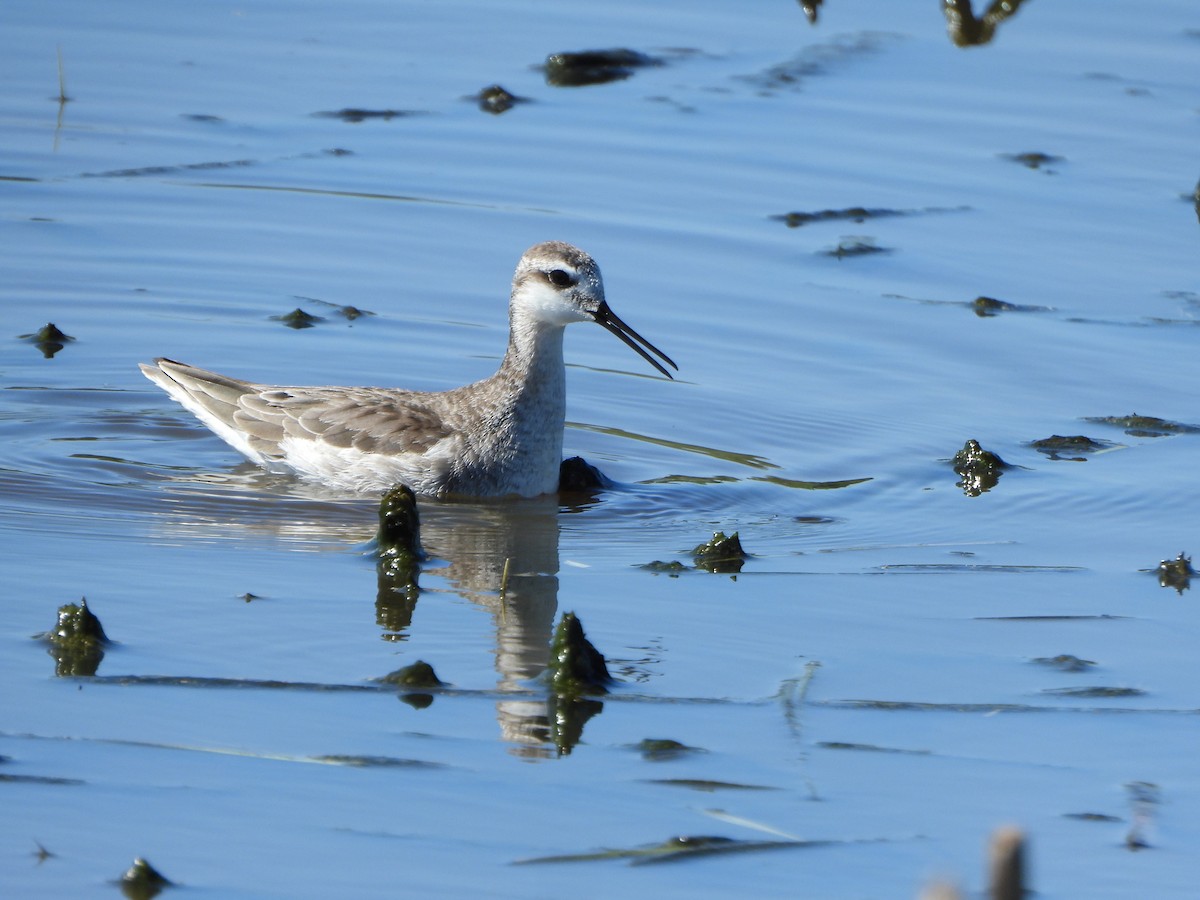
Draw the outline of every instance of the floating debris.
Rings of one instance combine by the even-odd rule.
[[[633,746],[645,760],[657,762],[677,759],[692,754],[705,752],[699,748],[691,747],[673,739],[646,738]]]
[[[332,765],[338,765],[356,768],[442,768],[442,764],[420,760],[372,755],[330,754],[307,757],[309,761]]]
[[[422,660],[418,660],[377,680],[381,683],[405,687],[430,688],[444,687],[445,683],[438,678],[432,666]]]
[[[419,515],[415,493],[406,485],[399,483],[384,494],[379,505],[379,526],[376,537],[379,557],[400,560],[410,558],[414,561],[422,560],[425,555],[421,545]]]
[[[208,114],[181,114],[180,117],[193,122],[209,124],[223,124],[225,120],[219,116]]]
[[[56,625],[53,631],[40,636],[48,640],[51,645],[49,652],[56,660],[56,676],[94,676],[105,653],[105,646],[111,643],[106,635],[98,617],[88,608],[86,598],[82,598],[78,605],[73,603],[59,606]]]
[[[625,79],[631,76],[636,69],[663,65],[661,59],[628,49],[618,48],[613,49],[555,53],[548,56],[543,67],[547,83],[554,86],[571,87],[601,84]]]
[[[254,594],[251,592],[247,592],[237,598],[240,599],[247,603],[250,603],[254,601],[264,599],[262,596]]]
[[[573,612],[566,612],[562,617],[552,638],[548,668],[552,689],[557,696],[570,698],[586,694],[605,694],[613,680],[609,673],[604,657],[587,638],[580,622]]]
[[[1092,439],[1082,435],[1068,436],[1053,435],[1047,438],[1031,441],[1029,445],[1053,460],[1076,461],[1086,461],[1086,457],[1078,454],[1094,453],[1115,446],[1111,442]]]
[[[819,9],[824,0],[798,0],[799,4],[802,8],[810,24],[817,25]]]
[[[1063,814],[1064,818],[1068,818],[1080,821],[1115,823],[1122,821],[1119,817],[1107,814],[1090,812],[1083,812],[1081,813],[1067,813]]]
[[[1011,466],[994,453],[983,449],[977,440],[969,439],[952,459],[953,470],[961,477],[956,484],[967,496],[976,497],[996,486],[1003,472]]]
[[[1190,588],[1190,579],[1198,575],[1191,565],[1191,557],[1182,552],[1173,560],[1162,560],[1155,571],[1161,587],[1172,587],[1181,595],[1186,590]]]
[[[959,47],[981,46],[988,43],[992,40],[999,25],[1009,17],[1016,14],[1024,0],[991,0],[983,17],[976,17],[972,8],[972,0],[944,0],[942,5],[947,24],[948,33],[952,43]]]
[[[631,865],[638,865],[662,862],[673,862],[691,858],[721,854],[749,852],[765,850],[823,846],[850,842],[817,840],[796,840],[746,841],[720,836],[675,836],[657,845],[620,849],[607,849],[595,852],[559,855],[516,860],[514,864],[537,864],[616,860],[629,860]]]
[[[821,252],[821,254],[839,259],[851,257],[890,253],[891,249],[879,245],[870,237],[858,237],[850,236],[844,238],[833,248]]]
[[[1073,687],[1044,689],[1042,693],[1057,696],[1088,699],[1105,698],[1123,698],[1145,696],[1147,691],[1135,688],[1096,686],[1089,686],[1085,687]]]
[[[497,83],[484,88],[473,97],[482,111],[497,115],[504,113],[517,104],[530,102],[528,98],[518,96],[511,93]]]
[[[868,219],[898,216],[909,214],[905,211],[892,209],[852,207],[838,210],[829,209],[812,212],[800,212],[796,211],[770,216],[772,220],[781,221],[790,228],[796,228],[816,222],[837,221],[852,221],[858,224]]]
[[[378,119],[386,121],[396,118],[418,115],[418,111],[390,109],[375,110],[360,108],[345,108],[335,111],[321,111],[312,113],[312,117],[327,118],[335,118],[347,123],[354,124],[360,123],[368,119]]]
[[[1142,416],[1135,413],[1125,416],[1084,417],[1084,421],[1097,424],[1105,424],[1123,428],[1127,434],[1137,437],[1158,437],[1176,434],[1200,434],[1200,427],[1193,425],[1175,422],[1151,416]]]
[[[52,358],[70,342],[77,339],[63,332],[54,323],[48,323],[34,333],[19,335],[19,339],[27,341],[35,345],[47,360]]]
[[[298,301],[319,304],[330,309],[334,313],[341,316],[350,321],[363,317],[367,317],[377,315],[372,311],[361,309],[352,305],[341,305],[316,298],[300,295],[293,295]],[[329,151],[333,152],[343,152],[347,153],[350,151]]]
[[[166,888],[170,887],[174,884],[145,859],[138,857],[120,878],[120,886],[123,893],[131,900],[149,900],[157,895]]]
[[[714,792],[720,790],[758,791],[768,791],[779,790],[779,788],[769,786],[739,783],[707,779],[669,778],[671,779],[649,779],[647,783],[685,788],[705,792]]]
[[[1002,311],[1014,311],[1020,309],[1018,306],[1008,302],[985,296],[980,296],[970,303],[977,316],[982,317],[992,317]]]
[[[1061,654],[1054,657],[1041,657],[1032,659],[1033,663],[1073,673],[1085,671],[1098,664],[1093,661],[1084,659],[1068,654]]]
[[[1014,154],[1001,154],[1002,158],[1015,162],[1033,170],[1043,169],[1051,165],[1066,161],[1063,157],[1056,156],[1040,152],[1026,152]],[[1046,171],[1052,173],[1051,169]]]
[[[313,327],[316,323],[324,321],[323,317],[313,315],[298,307],[285,315],[269,317],[274,321],[280,321],[288,327],[299,330]]]
[[[379,509],[379,526],[375,540],[377,579],[376,622],[387,631],[384,639],[395,640],[409,627],[420,591],[418,580],[421,562],[425,557],[420,540],[419,514],[415,494],[406,485],[397,484],[381,498]]]
[[[673,561],[665,562],[660,560],[656,560],[639,567],[645,570],[658,574],[666,574],[670,577],[676,577],[689,570],[684,564],[678,561]]]
[[[922,749],[908,749],[887,747],[871,744],[848,742],[820,741],[816,746],[826,749],[859,751],[911,755],[930,755],[931,751]]]
[[[697,546],[691,551],[696,567],[713,573],[730,574],[739,573],[749,556],[743,549],[737,531],[727,537],[724,532],[716,531],[709,542]]]
[[[37,849],[30,854],[36,857],[40,866],[45,860],[57,857],[58,855],[49,850],[38,841],[34,840]]]

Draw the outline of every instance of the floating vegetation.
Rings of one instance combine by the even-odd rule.
[[[258,161],[250,159],[227,161],[216,161],[186,164],[151,166],[114,170],[109,170],[96,173],[82,173],[80,177],[87,178],[126,178],[168,175],[188,171],[222,170],[248,167],[258,165]]]
[[[145,859],[138,856],[120,878],[119,882],[122,892],[131,900],[149,900],[174,884]]]
[[[684,564],[678,561],[673,561],[665,562],[660,560],[656,560],[639,567],[655,574],[665,574],[671,577],[676,577],[689,570]]]
[[[654,762],[674,760],[691,754],[704,753],[701,749],[689,746],[672,739],[646,738],[633,746],[645,760]]]
[[[314,756],[307,758],[313,762],[357,768],[441,768],[440,764],[410,759],[384,756],[331,754]]]
[[[406,687],[431,688],[445,687],[445,683],[438,678],[432,666],[423,660],[418,660],[379,679],[380,683]]]
[[[376,316],[374,312],[356,307],[352,305],[340,305],[315,298],[294,294],[294,298],[303,302],[315,303],[326,307],[336,314],[341,316],[349,321],[353,321],[363,317]]]
[[[298,330],[312,327],[317,323],[325,321],[323,317],[313,315],[298,307],[287,314],[269,317],[273,321],[277,321],[281,322],[290,328]]]
[[[511,93],[497,83],[484,88],[473,97],[482,111],[496,115],[504,113],[517,104],[530,102],[528,98],[518,96]]]
[[[633,865],[672,862],[707,856],[790,848],[815,847],[849,842],[821,840],[781,840],[759,841],[738,840],[721,836],[677,836],[656,845],[622,849],[606,849],[594,852],[549,856],[515,860],[514,865],[579,862],[610,860],[627,860]]]
[[[739,573],[749,555],[742,549],[738,531],[727,537],[724,532],[716,531],[709,542],[698,545],[691,551],[696,567],[713,573],[732,574]]]
[[[605,694],[613,680],[609,673],[604,657],[587,638],[581,623],[572,611],[563,614],[552,638],[548,670],[552,690],[557,696],[570,698],[588,694]]]
[[[810,24],[817,25],[819,9],[823,3],[823,0],[798,0]]]
[[[881,572],[895,572],[904,574],[917,573],[987,573],[996,572],[1018,574],[1083,571],[1083,567],[1073,566],[1053,566],[1005,564],[923,563],[913,564],[886,564],[878,567]],[[984,618],[1043,618],[1039,616],[1026,616],[1024,617],[981,617]]]
[[[52,631],[38,636],[49,641],[51,645],[49,651],[56,661],[56,676],[94,676],[105,653],[105,646],[112,642],[107,638],[99,618],[88,608],[86,598],[81,598],[79,605],[72,603],[59,607],[56,625]]]
[[[979,296],[968,304],[979,318],[993,317],[1002,312],[1037,312],[1048,311],[1047,307],[1032,306],[1016,304],[985,296]]]
[[[341,119],[344,123],[357,124],[370,119],[375,119],[387,121],[397,118],[419,115],[419,111],[391,109],[370,109],[349,107],[334,111],[320,111],[312,113],[312,117]]]
[[[612,681],[604,657],[586,637],[581,624],[573,612],[563,614],[551,641],[549,661],[546,671],[553,695],[549,702],[550,724],[548,737],[560,756],[568,756],[581,739],[586,723],[603,709],[603,703],[584,695],[606,694]]]
[[[417,562],[425,557],[420,540],[420,525],[416,496],[408,486],[398,483],[384,494],[379,505],[379,525],[376,536],[377,552],[381,558]]]
[[[812,212],[796,211],[768,216],[770,220],[783,222],[788,228],[798,228],[810,224],[833,221],[847,221],[858,223],[871,219],[906,216],[934,213],[966,211],[970,207],[947,208],[933,207],[917,209],[906,209],[850,207],[842,209],[825,209]]]
[[[1016,14],[1024,0],[992,0],[982,16],[976,17],[972,8],[972,0],[944,0],[942,5],[947,25],[948,34],[953,44],[959,47],[979,46],[989,43],[993,38],[999,25],[1008,18]]]
[[[552,86],[573,87],[600,84],[626,79],[632,75],[636,69],[663,65],[663,60],[629,49],[618,48],[612,49],[554,53],[548,56],[543,66],[546,82]]]
[[[1145,696],[1147,691],[1134,688],[1097,686],[1086,686],[1086,687],[1046,688],[1041,692],[1056,696],[1091,699],[1100,698],[1123,698]]]
[[[861,709],[879,711],[944,712],[968,714],[1019,713],[1061,713],[1133,715],[1138,714],[1152,715],[1173,714],[1193,717],[1197,710],[1190,708],[1160,708],[1128,706],[1123,707],[1098,705],[1046,705],[1019,703],[981,703],[973,702],[953,703],[867,699],[813,700],[812,705],[837,709]]]
[[[1124,429],[1127,434],[1137,437],[1158,437],[1176,434],[1200,434],[1200,427],[1193,425],[1175,422],[1151,416],[1144,416],[1132,413],[1126,416],[1085,417],[1084,421],[1092,423],[1110,425]]]
[[[996,454],[986,450],[975,439],[969,439],[955,455],[952,460],[953,469],[961,478],[955,485],[962,489],[966,496],[977,497],[996,486],[1004,471],[1011,467]]]
[[[1054,657],[1042,657],[1031,659],[1033,663],[1067,672],[1075,673],[1085,671],[1097,665],[1094,661],[1083,659],[1070,654],[1061,654]]]
[[[1107,814],[1088,812],[1080,813],[1064,813],[1062,817],[1081,821],[1115,823],[1122,821],[1119,817]]]
[[[902,210],[878,208],[872,209],[861,207],[851,207],[839,210],[829,209],[812,212],[800,212],[796,211],[769,216],[770,220],[781,221],[790,228],[796,228],[816,222],[837,221],[851,221],[859,224],[869,219],[906,215],[911,213]]]
[[[748,480],[764,482],[788,488],[808,490],[833,490],[867,482],[873,480],[871,476],[834,481],[820,482],[789,479],[778,476],[753,476]]]
[[[821,741],[816,745],[824,749],[857,751],[914,755],[930,755],[931,751],[883,747],[878,745],[848,742],[841,742]]]
[[[388,640],[399,636],[410,625],[420,590],[418,582],[420,563],[425,557],[420,540],[419,516],[415,494],[406,485],[397,484],[382,497],[379,508],[379,525],[375,540],[377,579],[376,612],[377,623],[389,633]]]
[[[1029,446],[1048,456],[1052,460],[1075,461],[1086,461],[1085,455],[1117,446],[1107,441],[1092,439],[1083,435],[1065,436],[1053,435],[1049,437],[1029,442]]]
[[[775,787],[706,779],[671,778],[667,779],[646,779],[647,783],[686,788],[703,792],[713,792],[723,790],[754,791],[767,791],[780,790]]]
[[[823,255],[834,257],[838,259],[853,257],[890,253],[891,249],[878,245],[872,237],[866,237],[847,236],[841,239],[835,247],[819,252]]]
[[[50,776],[23,775],[7,773],[0,773],[0,783],[13,783],[47,785],[81,785],[87,783],[80,779]]]
[[[36,346],[46,359],[52,358],[70,342],[77,339],[63,332],[54,323],[48,323],[34,333],[19,335],[19,339],[32,343]]]
[[[1190,588],[1190,579],[1198,574],[1191,565],[1191,557],[1182,552],[1174,559],[1161,561],[1155,571],[1159,581],[1160,586],[1174,588],[1180,596],[1186,590]]]
[[[1040,152],[1026,152],[1011,154],[1000,154],[1000,157],[1034,170],[1045,169],[1049,174],[1053,174],[1053,170],[1047,169],[1048,166],[1064,162],[1065,158]]]

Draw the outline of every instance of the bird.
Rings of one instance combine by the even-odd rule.
[[[608,306],[598,263],[584,251],[560,240],[535,244],[522,255],[514,273],[509,304],[509,335],[506,353],[496,373],[482,380],[446,391],[425,392],[386,387],[278,386],[245,381],[165,358],[139,365],[142,372],[227,443],[269,472],[295,475],[333,489],[360,494],[378,494],[402,483],[422,497],[534,497],[558,491],[567,395],[562,337],[567,324],[593,321],[611,332],[670,380],[677,364],[623,321]]]

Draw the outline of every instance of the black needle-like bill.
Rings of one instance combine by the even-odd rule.
[[[677,371],[679,367],[672,359],[644,338],[613,313],[606,302],[602,302],[597,310],[592,314],[596,322],[615,335],[669,379],[674,379],[671,374],[654,356],[658,357]]]

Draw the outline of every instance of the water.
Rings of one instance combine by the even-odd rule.
[[[0,12],[3,144],[0,156],[5,347],[0,357],[0,528],[5,546],[0,775],[75,779],[70,784],[9,780],[0,825],[0,894],[16,896],[112,896],[111,881],[139,854],[186,887],[222,896],[467,895],[793,896],[799,883],[821,897],[912,896],[934,875],[982,888],[982,842],[997,824],[1016,821],[1032,836],[1032,883],[1042,897],[1190,896],[1196,877],[1196,620],[1189,600],[1143,571],[1195,545],[1195,434],[1147,437],[1083,419],[1138,413],[1196,425],[1195,152],[1200,20],[1184,2],[1103,11],[1083,2],[1026,3],[986,47],[953,47],[935,5],[827,4],[811,28],[796,5],[660,4],[356,4],[317,5],[14,4]],[[600,261],[614,310],[681,364],[680,381],[667,383],[599,328],[570,328],[567,445],[622,485],[589,503],[428,504],[422,511],[428,561],[415,607],[392,604],[367,552],[374,505],[257,473],[141,377],[134,364],[162,354],[257,381],[450,387],[490,374],[504,349],[506,285],[524,247],[550,237],[579,243]],[[536,682],[553,622],[573,609],[621,682],[566,755],[552,741],[553,710]],[[618,860],[514,866],[515,860],[656,844],[678,834],[770,840],[769,829],[833,844],[634,867]],[[83,594],[114,639],[95,680],[60,678],[34,635]],[[623,46],[662,56],[664,63],[602,87],[552,88],[535,67],[552,51]],[[715,530],[738,531],[751,556],[740,574],[654,574],[644,563],[680,560]],[[971,437],[1013,464],[991,491],[968,498],[947,460]],[[371,680],[424,658],[452,687],[419,710]],[[1082,462],[1050,459],[1028,444],[1057,433],[1112,442]],[[771,216],[861,207],[905,214],[787,226]],[[498,117],[482,113],[468,96],[495,81],[529,101]],[[19,338],[49,322],[76,338],[50,360]],[[654,762],[633,748],[644,738],[673,738],[700,751]],[[981,294],[1028,308],[980,318],[967,305]],[[316,114],[349,108],[413,113],[352,123]],[[300,306],[326,321],[295,331],[272,319]],[[1071,674],[1032,661],[1068,653],[1097,664]],[[1085,686],[1138,690],[1128,696],[1076,697],[1052,691]],[[890,252],[840,257],[827,252],[857,238]],[[1035,170],[1007,157],[1032,151],[1061,158]],[[70,103],[57,104],[59,47]],[[198,686],[183,679],[228,679],[242,687]]]

